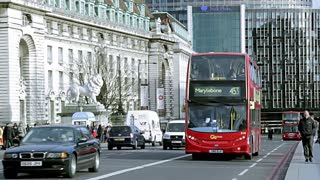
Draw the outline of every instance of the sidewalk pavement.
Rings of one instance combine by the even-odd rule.
[[[303,153],[302,141],[301,140],[297,147],[286,174],[285,180],[319,180],[320,178],[320,144],[318,144],[314,143],[313,150],[313,156],[314,154],[313,162],[305,162],[305,159]]]

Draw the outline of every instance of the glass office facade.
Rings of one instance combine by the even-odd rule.
[[[319,50],[320,46],[320,11],[313,9],[250,9],[246,11],[246,51],[254,56],[262,72],[263,88],[263,96],[262,98],[263,106],[266,111],[298,110],[309,109],[313,111],[318,111],[320,104],[320,60]]]
[[[152,12],[158,11],[161,12],[168,12],[172,15],[187,27],[187,6],[197,7],[206,6],[234,6],[242,4],[245,4],[247,8],[308,8],[312,7],[312,0],[207,0],[203,1],[193,0],[146,0],[147,5]]]
[[[240,7],[211,7],[203,6],[201,7],[193,7],[192,11],[193,31],[193,50],[197,52],[240,52]]]
[[[219,7],[226,7],[227,2],[233,7],[245,2],[245,50],[254,57],[261,70],[263,85],[263,93],[262,98],[263,108],[262,119],[267,125],[280,124],[281,114],[282,111],[308,109],[315,112],[316,116],[320,116],[320,23],[320,9],[311,9],[312,5],[311,1],[293,1],[271,0],[266,3],[266,0],[256,1],[234,1],[236,0],[224,1],[212,0],[204,2],[198,2],[198,5],[192,8],[200,7],[207,3],[214,7],[214,3]],[[213,40],[219,42],[214,42],[215,49],[223,49],[224,45],[220,43],[217,39],[223,37],[212,37],[218,34],[204,34],[207,29],[203,29],[203,33],[197,34],[204,37],[209,36]],[[195,41],[193,45],[195,50],[202,50],[201,41],[194,37]],[[218,23],[211,14],[207,14],[214,24]],[[230,38],[229,32],[224,32],[222,35]],[[176,7],[181,13],[182,6]],[[171,10],[175,9],[173,4],[170,5]],[[224,30],[231,31],[226,25]],[[233,49],[231,45],[226,49]],[[190,2],[189,6],[196,2]],[[180,15],[176,15],[178,21]],[[204,44],[208,43],[205,38]],[[165,8],[165,3],[161,5]],[[186,22],[183,18],[182,22]],[[198,15],[194,14],[193,17]],[[198,27],[203,24],[199,24]]]

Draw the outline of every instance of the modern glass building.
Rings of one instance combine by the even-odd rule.
[[[292,9],[301,8],[310,8],[312,5],[312,0],[208,0],[204,1],[196,0],[146,0],[146,3],[151,11],[169,12],[172,15],[186,26],[187,26],[187,6],[197,7],[204,6],[234,6],[238,5],[245,4],[247,8],[294,8]]]
[[[300,111],[308,109],[314,112],[316,116],[320,116],[320,57],[319,53],[320,45],[320,10],[316,9],[312,9],[312,0],[292,0],[288,1],[280,0],[228,0],[214,0],[203,2],[191,2],[169,1],[163,2],[154,0],[149,7],[153,10],[166,11],[170,12],[179,20],[183,23],[187,23],[188,17],[196,18],[200,15],[193,9],[197,8],[200,9],[205,6],[213,8],[240,7],[245,5],[244,28],[241,28],[241,17],[240,20],[240,27],[236,24],[233,25],[240,28],[227,28],[227,26],[223,26],[225,31],[216,31],[210,34],[203,34],[206,26],[196,29],[195,24],[203,25],[197,20],[192,22],[192,29],[194,50],[202,51],[204,45],[209,41],[194,36],[209,36],[213,40],[220,38],[231,38],[230,32],[236,40],[237,34],[240,34],[240,39],[234,41],[236,46],[240,40],[240,47],[244,42],[245,51],[253,56],[256,60],[261,69],[263,86],[263,94],[262,98],[263,108],[263,119],[266,124],[275,126],[280,124],[281,112],[291,110],[296,110]],[[211,15],[215,13],[206,13],[208,19],[212,19],[208,25],[216,28],[221,23],[217,18],[222,18],[217,15]],[[183,6],[188,5],[193,6],[191,15],[183,15],[182,11],[189,8]],[[223,50],[224,44],[217,42],[213,42],[214,48]],[[228,49],[233,49],[232,45],[228,45]],[[241,37],[244,32],[244,38]],[[224,19],[228,19],[225,15]],[[233,24],[229,22],[228,25]]]
[[[241,52],[240,33],[240,24],[241,20],[240,13],[240,6],[218,7],[200,6],[202,7],[192,7],[192,29],[193,34],[192,38],[193,46],[193,50],[197,52]],[[219,34],[219,36],[216,35]]]

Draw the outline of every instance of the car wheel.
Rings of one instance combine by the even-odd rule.
[[[168,147],[170,148],[168,149],[173,150],[173,147],[171,146]]]
[[[152,142],[152,146],[155,146],[156,142],[156,137],[154,137],[154,140]]]
[[[15,179],[17,177],[18,173],[16,171],[11,169],[6,169],[8,170],[3,170],[3,174],[4,178],[9,179]]]
[[[112,150],[113,148],[113,146],[109,145],[108,146],[108,150]]]
[[[117,150],[121,150],[121,146],[117,146]]]
[[[69,178],[73,178],[75,176],[77,167],[77,162],[76,157],[73,153],[72,155],[71,153],[69,163],[66,173],[66,177]]]
[[[133,146],[133,149],[137,149],[138,143],[136,139],[135,142]]]
[[[142,144],[141,149],[145,149],[145,142],[143,142],[143,146]]]
[[[163,150],[167,150],[167,146],[163,145]]]
[[[100,156],[99,152],[96,152],[95,158],[94,162],[95,160],[95,163],[93,167],[88,169],[90,173],[91,172],[98,172],[98,171],[100,164]]]
[[[160,141],[159,144],[161,146],[164,144]]]

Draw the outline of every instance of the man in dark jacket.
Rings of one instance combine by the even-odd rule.
[[[312,150],[313,152],[313,135],[316,129],[314,121],[310,116],[308,110],[304,111],[304,116],[300,121],[298,127],[300,133],[302,137],[302,142],[304,151],[305,161],[308,162],[308,161],[312,162],[313,155]]]

